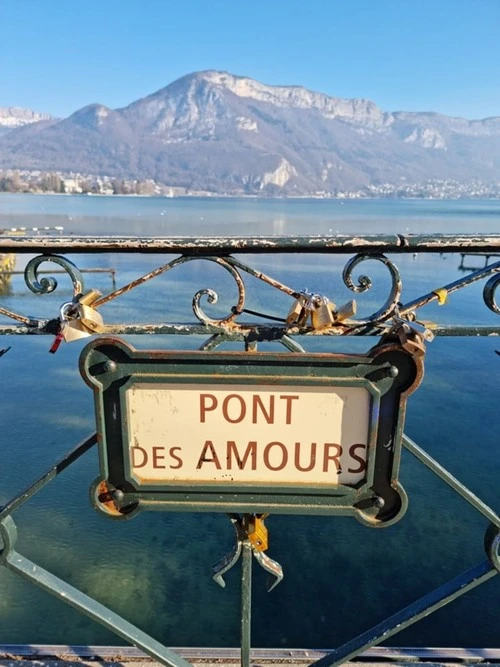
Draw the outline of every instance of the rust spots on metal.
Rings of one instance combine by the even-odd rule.
[[[112,492],[105,481],[101,481],[97,487],[96,492],[97,501],[104,509],[106,513],[117,518],[121,518],[125,516],[135,509],[135,505],[131,505],[123,508],[118,508],[114,500]]]
[[[456,235],[448,234],[428,236],[424,235],[400,234],[378,235],[327,235],[287,237],[283,236],[229,237],[153,237],[145,238],[118,236],[92,238],[68,236],[54,237],[20,237],[4,235],[0,236],[0,253],[45,253],[49,251],[79,253],[107,253],[111,252],[130,253],[138,252],[157,253],[180,253],[187,256],[193,256],[207,254],[223,256],[235,251],[257,254],[276,253],[320,252],[343,253],[351,251],[357,252],[361,246],[364,251],[383,252],[421,252],[458,251],[465,249],[469,252],[481,252],[487,249],[500,248],[500,235]]]

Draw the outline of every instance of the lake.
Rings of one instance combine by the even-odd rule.
[[[266,593],[266,574],[254,566],[253,646],[335,647],[483,559],[484,520],[406,452],[399,477],[409,496],[409,511],[398,524],[383,530],[370,530],[349,517],[271,516],[267,521],[270,539],[269,555],[282,564],[286,578],[272,593]],[[232,547],[233,530],[225,514],[143,513],[129,522],[112,522],[95,513],[88,499],[89,487],[98,474],[97,452],[92,450],[13,516],[19,528],[19,551],[108,606],[170,646],[236,646],[239,641],[239,569],[229,572],[225,590],[211,580],[210,567]],[[64,226],[65,233],[79,235],[285,235],[353,233],[500,233],[500,201],[447,201],[188,199],[69,196],[0,195],[0,229]],[[439,338],[428,345],[424,383],[409,400],[405,432],[497,511],[499,507],[500,434],[498,338]],[[48,354],[51,338],[32,336],[1,340],[12,348],[0,361],[2,444],[0,452],[0,503],[6,501],[95,429],[92,394],[78,373],[78,357],[84,343],[64,344],[55,356]],[[0,568],[0,643],[119,644],[118,638],[55,599]],[[235,286],[220,268],[197,259],[102,307],[105,322],[195,322],[190,303],[194,292],[207,286],[219,291],[220,303],[204,309],[221,317],[234,304]],[[390,640],[391,645],[500,647],[498,620],[499,576]],[[324,293],[340,304],[354,296],[342,283],[341,271],[349,256],[306,255],[246,256],[244,261],[294,288]],[[403,302],[463,276],[460,255],[394,256],[403,278]],[[482,302],[482,282],[451,295],[445,307],[432,304],[422,311],[423,318],[444,323],[498,325],[498,318]],[[63,277],[52,295],[34,296],[19,275],[13,277],[10,290],[0,298],[2,306],[42,317],[56,317],[60,304],[71,297],[70,283]],[[115,268],[119,287],[173,257],[111,254],[67,256],[80,267]],[[372,312],[384,302],[389,283],[384,267],[371,260],[361,269],[373,278],[374,289],[356,297],[362,314]],[[246,306],[268,313],[288,312],[290,298],[272,292],[253,279]],[[136,347],[163,349],[197,348],[205,337],[130,337],[126,339]],[[308,339],[302,342],[309,351],[365,351],[376,341],[369,339]],[[85,274],[86,287],[112,291],[109,274]],[[29,256],[18,255],[16,268],[23,268]],[[481,266],[484,258],[469,259],[473,266]]]

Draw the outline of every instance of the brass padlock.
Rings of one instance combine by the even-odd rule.
[[[327,297],[320,297],[315,300],[314,308],[311,313],[311,321],[314,329],[318,329],[332,326],[335,321],[336,306],[333,302],[329,301]]]
[[[257,515],[249,517],[249,520],[247,528],[247,534],[249,540],[256,551],[264,551],[268,549],[268,532],[266,527],[264,524],[264,518],[268,515]]]
[[[102,333],[104,330],[104,325],[102,315],[95,309],[90,306],[81,304],[78,306],[79,320],[81,325],[92,333]]]
[[[355,300],[351,300],[345,304],[341,307],[334,313],[336,322],[342,322],[347,319],[349,319],[355,315],[357,311],[357,304]]]
[[[425,345],[422,336],[414,332],[412,332],[408,324],[404,324],[395,331],[397,335],[402,348],[413,356],[420,357],[425,355]]]
[[[286,319],[286,324],[290,326],[304,326],[307,320],[308,314],[309,314],[305,306],[308,299],[308,295],[300,294],[292,306],[290,310]]]
[[[406,342],[402,345],[404,349],[412,355],[416,357],[420,357],[424,356],[426,351],[424,342],[422,337],[417,334],[407,336]]]
[[[62,336],[65,342],[71,342],[75,340],[91,336],[93,333],[83,326],[79,319],[71,318],[66,321],[62,329]]]
[[[76,300],[79,304],[83,305],[88,306],[92,305],[96,300],[102,296],[102,294],[99,290],[95,289],[90,289],[89,291],[80,295]]]

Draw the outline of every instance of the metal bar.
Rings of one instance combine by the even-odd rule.
[[[254,254],[285,253],[349,253],[356,252],[370,253],[391,252],[395,253],[460,252],[465,251],[469,254],[491,252],[500,247],[500,235],[456,235],[446,234],[430,236],[417,235],[391,234],[393,235],[324,235],[312,236],[200,237],[151,237],[103,236],[98,238],[69,236],[47,237],[21,237],[4,235],[0,236],[0,253],[45,253],[49,252],[90,253],[116,252],[123,253],[181,253],[186,256],[203,254],[222,255],[245,252]]]
[[[440,289],[444,290],[449,294],[480,280],[490,276],[495,273],[500,272],[500,262],[496,262],[473,272],[460,279],[443,286],[437,285],[436,290]],[[403,315],[417,308],[419,308],[439,298],[437,292],[433,291],[399,307],[399,313]]]
[[[94,433],[85,440],[52,467],[43,475],[18,495],[9,501],[0,510],[0,522],[21,506],[71,464],[96,444],[97,440],[96,432]]]
[[[29,582],[38,586],[110,630],[123,639],[144,651],[148,655],[164,665],[171,667],[191,667],[190,663],[178,656],[172,651],[103,605],[34,563],[17,552],[13,551],[5,557],[5,566]]]
[[[359,655],[367,649],[383,641],[425,617],[495,576],[498,572],[494,569],[489,561],[486,560],[444,584],[383,621],[312,664],[316,667],[336,667]]]
[[[241,588],[241,667],[250,667],[251,633],[251,604],[252,570],[252,546],[249,540],[244,540],[242,547],[242,565]]]
[[[403,434],[403,446],[422,463],[426,466],[485,517],[500,529],[500,516],[495,512],[450,473],[426,452],[407,436]]]
[[[247,336],[251,335],[261,339],[281,341],[286,337],[290,343],[289,335],[314,336],[340,336],[345,335],[345,330],[341,333],[337,330],[317,330],[279,325],[254,324],[247,322],[239,324],[237,331],[229,327],[198,323],[192,324],[186,323],[156,324],[124,323],[108,324],[104,326],[103,334],[132,335],[150,334],[167,335],[194,335],[223,334],[228,340],[241,341]],[[430,324],[429,327],[436,336],[471,337],[500,337],[500,326],[462,325],[438,325]],[[0,325],[0,335],[54,335],[54,331],[47,331],[47,325],[52,320],[42,319],[37,321],[37,327],[20,325]],[[356,331],[348,331],[349,336],[380,336],[382,332],[381,327],[371,327],[367,325]]]
[[[214,350],[224,342],[228,338],[222,334],[215,334],[205,341],[199,348],[202,351],[210,351]]]
[[[132,646],[93,646],[34,644],[25,645],[13,644],[0,644],[0,659],[8,659],[12,662],[17,658],[47,658],[68,660],[77,658],[116,662],[146,659],[144,652]],[[365,661],[370,658],[376,661],[392,662],[394,661],[410,663],[422,660],[438,662],[496,663],[500,662],[500,649],[491,648],[421,647],[375,647],[360,654],[359,658]],[[309,664],[312,660],[316,660],[333,651],[333,649],[275,648],[252,648],[251,653],[251,662],[267,661],[293,663],[301,661]],[[190,661],[227,661],[236,662],[240,657],[240,649],[219,647],[215,648],[199,647],[168,647],[178,655]]]
[[[24,325],[28,325],[33,322],[32,318],[14,312],[4,308],[0,306],[0,314],[20,322],[24,324]]]

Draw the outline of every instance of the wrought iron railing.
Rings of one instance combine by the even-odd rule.
[[[71,279],[73,295],[49,317],[38,317],[0,306],[0,335],[44,335],[55,338],[54,353],[61,340],[74,336],[159,334],[181,336],[200,335],[206,337],[198,349],[209,352],[228,342],[241,342],[248,353],[256,351],[261,343],[275,343],[294,353],[303,354],[309,337],[377,336],[383,341],[395,341],[410,355],[421,357],[434,336],[500,336],[500,325],[468,321],[452,324],[420,322],[419,309],[433,302],[444,304],[451,295],[476,283],[482,284],[484,305],[492,313],[500,315],[497,290],[500,285],[500,261],[493,261],[500,251],[500,237],[494,236],[364,236],[236,238],[58,238],[0,237],[0,253],[35,255],[26,263],[25,282],[30,291],[40,296],[57,290],[55,278],[42,276],[40,266],[55,262]],[[189,664],[180,656],[80,590],[23,556],[17,549],[17,529],[12,515],[97,443],[95,432],[0,509],[0,565],[82,612],[165,665],[183,667]],[[339,665],[387,639],[500,573],[500,515],[467,488],[411,439],[404,435],[403,447],[469,504],[489,522],[484,541],[486,558],[314,663],[320,667]],[[201,303],[216,304],[219,296],[213,289],[201,288],[191,299],[195,322],[102,323],[99,308],[183,264],[203,259],[225,269],[236,287],[236,300],[223,316],[209,316]],[[300,254],[351,255],[343,270],[343,283],[356,296],[369,291],[373,282],[368,276],[352,277],[365,260],[374,260],[383,267],[389,278],[388,295],[383,303],[367,315],[358,316],[354,300],[340,306],[331,303],[330,294],[304,290],[250,266],[257,255]],[[230,516],[236,531],[235,549],[214,568],[214,579],[223,585],[222,575],[242,556],[241,652],[242,664],[248,666],[250,658],[251,585],[252,556],[274,577],[274,585],[282,579],[281,567],[255,545],[255,522],[263,519],[257,514],[235,515]],[[417,297],[407,299],[395,256],[418,253],[459,253],[463,255],[485,255],[486,265]],[[176,254],[174,258],[105,295],[85,289],[82,274],[73,255],[83,254],[115,253]],[[247,307],[248,281],[253,279],[290,298],[283,313],[278,307]],[[121,503],[119,489],[100,488],[94,500],[101,510],[117,517],[128,515]],[[377,525],[378,511],[383,517],[383,506],[374,499],[373,526]]]

